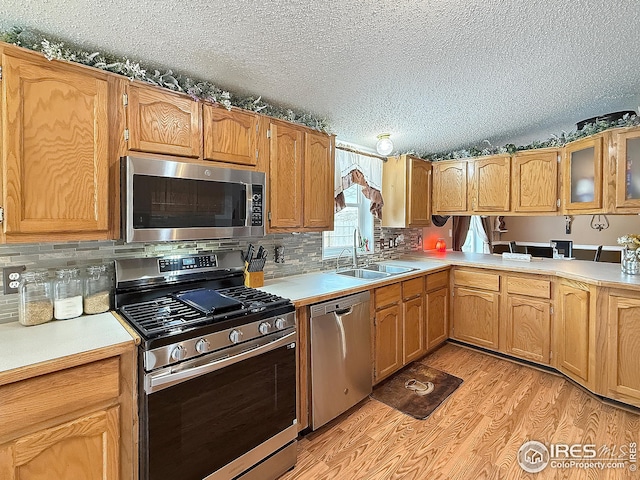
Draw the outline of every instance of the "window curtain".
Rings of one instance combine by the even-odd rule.
[[[335,183],[334,187],[335,207],[335,212],[339,211],[345,207],[345,201],[343,191],[354,184],[362,185],[362,194],[370,201],[370,210],[373,215],[381,220],[382,216],[382,208],[384,204],[381,193],[382,177],[382,160],[337,148],[335,156]]]
[[[454,251],[461,251],[467,237],[468,232],[470,224],[471,217],[467,216],[453,216],[453,231],[452,246]]]
[[[465,241],[461,248],[462,252],[475,253],[491,253],[491,248],[489,238],[485,229],[484,220],[489,220],[488,217],[484,219],[477,215],[475,215],[470,218],[468,233]]]

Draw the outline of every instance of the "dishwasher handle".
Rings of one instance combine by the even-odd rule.
[[[350,306],[350,307],[343,309],[339,309],[334,311],[333,313],[337,316],[339,317],[352,314],[354,306]]]

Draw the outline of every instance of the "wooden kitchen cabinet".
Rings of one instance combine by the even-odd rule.
[[[548,365],[550,358],[551,324],[551,281],[546,278],[537,278],[533,276],[516,276],[510,275],[505,278],[506,288],[505,309],[502,313],[502,321],[504,333],[504,352],[517,357]]]
[[[420,277],[402,282],[402,296],[403,300],[402,305],[402,337],[403,341],[402,356],[402,364],[406,365],[411,362],[424,355],[425,351],[425,325],[426,325],[424,313],[424,278]]]
[[[467,210],[467,171],[468,161],[441,161],[432,163],[433,173],[433,214],[443,215],[459,213],[465,213]]]
[[[510,195],[511,159],[509,155],[495,155],[489,157],[474,159],[471,163],[473,175],[468,180],[470,184],[471,198],[471,210],[476,213],[508,212],[510,209]]]
[[[249,166],[256,166],[258,159],[258,141],[259,117],[257,113],[236,109],[229,110],[221,107],[205,104],[203,110],[204,159],[209,160]]]
[[[137,478],[137,408],[135,402],[135,347],[131,344],[69,356],[59,362],[63,369],[55,371],[52,362],[29,368],[30,374],[22,374],[18,371],[8,372],[0,377],[0,479],[49,480],[76,478],[125,479]]]
[[[303,227],[307,230],[321,231],[334,229],[334,194],[335,156],[334,137],[318,132],[305,129],[304,172]]]
[[[616,153],[615,200],[615,209],[621,213],[636,213],[640,212],[640,128],[625,129],[611,134],[615,136]]]
[[[449,330],[448,326],[449,318],[449,270],[428,274],[425,278],[425,319],[426,323],[425,332],[425,351],[430,352],[449,338]]]
[[[499,304],[500,278],[498,274],[480,272],[475,270],[457,269],[454,273],[453,316],[451,336],[459,340],[483,347],[497,350],[499,346]]]
[[[382,218],[382,226],[396,228],[419,227],[431,225],[431,163],[409,155],[403,155],[398,157],[389,157],[383,165],[382,193],[385,203],[384,214]]]
[[[610,290],[608,306],[607,364],[607,378],[605,395],[614,399],[640,407],[640,293],[620,290]]]
[[[393,304],[382,309],[376,312],[375,317],[375,335],[374,376],[374,382],[378,382],[392,374],[403,366],[403,360],[402,356],[403,348],[401,306],[397,304]]]
[[[135,151],[164,154],[187,157],[197,158],[201,157],[202,143],[202,131],[201,104],[187,96],[158,88],[141,84],[132,83],[127,86],[125,98],[128,140],[128,150]]]
[[[374,384],[387,377],[409,363],[422,356],[426,352],[425,343],[424,276],[400,282],[375,289],[374,294],[375,317],[374,324]]]
[[[115,480],[119,478],[118,451],[119,429],[118,407],[114,407],[107,410],[99,411],[82,417],[70,422],[23,436],[7,444],[0,446],[0,478],[9,479],[40,480],[64,480],[72,478]]]
[[[99,71],[63,62],[49,61],[34,53],[24,53],[21,49],[5,46],[0,49],[2,56],[2,160],[3,192],[2,205],[4,209],[3,238],[4,242],[29,242],[63,240],[92,240],[109,238],[109,167],[117,158],[111,158],[109,152],[109,110],[108,75]]]
[[[333,229],[333,195],[335,154],[334,149],[334,137],[283,121],[271,120],[268,128],[270,139],[270,155],[268,181],[269,203],[269,231],[273,232],[284,231],[320,231]]]
[[[297,228],[302,227],[303,201],[303,147],[304,135],[301,129],[287,123],[272,120],[269,127],[270,139],[269,186],[268,190],[270,203],[269,210],[269,224],[270,230],[281,228]]]
[[[558,370],[593,391],[595,383],[593,372],[594,364],[591,359],[595,354],[595,325],[592,316],[591,301],[594,293],[589,285],[574,281],[563,279],[559,281],[556,303],[557,311],[554,326],[554,351],[557,355],[555,360]]]
[[[512,159],[512,211],[518,213],[539,213],[556,212],[559,206],[558,167],[559,150],[554,148],[552,149],[540,149],[518,152]]]
[[[603,142],[602,135],[598,134],[569,143],[563,148],[562,171],[563,210],[564,214],[579,213],[600,213],[603,205],[602,201],[603,191]]]

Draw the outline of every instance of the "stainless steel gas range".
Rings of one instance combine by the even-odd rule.
[[[265,479],[276,478],[295,465],[297,429],[296,420],[296,324],[293,304],[289,300],[243,286],[243,261],[240,251],[196,255],[116,260],[116,309],[140,333],[139,362],[140,478],[146,480],[177,478],[184,480],[219,479]]]

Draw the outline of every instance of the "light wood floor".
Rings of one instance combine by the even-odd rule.
[[[420,361],[425,364],[463,378],[464,382],[427,420],[415,420],[377,401],[368,399],[320,429],[303,437],[299,443],[297,467],[283,476],[281,480],[304,479],[530,479],[640,479],[640,473],[623,470],[546,469],[539,474],[528,474],[521,469],[516,459],[519,448],[527,440],[537,440],[543,443],[587,443],[611,446],[640,442],[640,416],[602,403],[561,377],[454,345],[448,344]]]

